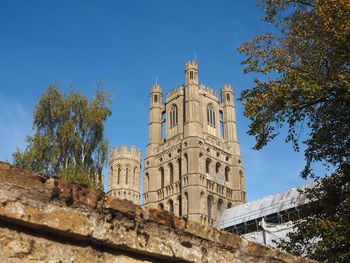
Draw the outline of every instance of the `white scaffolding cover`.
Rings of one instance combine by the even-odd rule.
[[[301,195],[297,190],[304,190],[308,188],[313,188],[317,182],[310,182],[291,189],[268,196],[263,198],[224,210],[220,215],[215,225],[216,228],[220,229],[224,229],[228,227],[236,225],[266,216],[272,214],[282,211],[297,207],[308,202],[303,195]]]

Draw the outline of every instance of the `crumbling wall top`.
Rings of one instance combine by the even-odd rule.
[[[122,257],[130,262],[161,262],[166,261],[197,262],[300,262],[310,263],[314,261],[296,257],[265,246],[248,241],[236,235],[191,221],[182,220],[170,213],[154,209],[149,209],[135,205],[131,202],[113,198],[100,191],[93,190],[80,185],[71,184],[49,175],[40,175],[0,162],[0,237],[7,240],[0,247],[1,259],[11,258],[11,260],[31,261],[58,261],[68,257],[70,261],[79,262],[95,262],[101,260],[105,262],[116,262]],[[20,244],[13,247],[7,244]]]

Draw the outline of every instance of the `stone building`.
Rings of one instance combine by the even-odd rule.
[[[144,184],[143,205],[147,207],[162,209],[169,211],[180,217],[185,217],[206,224],[213,225],[220,211],[246,202],[246,194],[242,159],[237,138],[233,89],[231,85],[222,85],[220,97],[218,93],[198,82],[198,67],[196,61],[190,61],[185,64],[185,84],[167,94],[163,104],[163,89],[159,85],[151,87],[150,102],[149,139],[144,166]]]
[[[107,193],[118,198],[131,201],[136,204],[139,204],[140,198],[140,186],[141,164],[141,150],[136,151],[136,147],[132,145],[129,152],[126,145],[122,145],[120,150],[120,152],[117,145],[110,153],[109,166],[108,187],[108,191]]]

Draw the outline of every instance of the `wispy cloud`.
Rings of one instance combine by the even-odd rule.
[[[7,97],[0,93],[0,156],[0,161],[12,161],[12,153],[16,151],[17,147],[23,150],[25,146],[25,136],[32,134],[32,108],[26,108],[29,106],[25,106],[19,101],[14,98]]]

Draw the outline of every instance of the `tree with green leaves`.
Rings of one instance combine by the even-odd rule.
[[[240,98],[245,107],[244,113],[251,121],[248,133],[256,138],[255,150],[261,149],[278,135],[283,125],[288,127],[287,142],[291,142],[295,150],[299,151],[300,144],[304,144],[306,164],[300,175],[305,178],[321,176],[313,173],[313,163],[323,162],[328,168],[329,176],[321,180],[315,188],[306,191],[305,195],[314,201],[304,208],[307,215],[306,219],[298,222],[293,233],[289,233],[289,240],[281,243],[279,247],[298,255],[305,255],[316,260],[332,262],[350,262],[350,61],[350,0],[260,0],[258,6],[264,10],[263,21],[275,25],[275,31],[263,33],[238,47],[239,51],[245,54],[247,58],[241,63],[245,66],[244,73],[260,73],[262,77],[254,79],[254,87],[243,91]],[[300,143],[300,137],[307,138]]]
[[[105,93],[100,91],[96,93],[92,101],[89,103],[87,97],[73,88],[67,93],[62,93],[59,86],[49,86],[45,93],[40,97],[35,107],[33,128],[35,135],[26,137],[27,146],[23,153],[18,149],[13,155],[13,165],[31,170],[35,172],[41,172],[56,175],[67,181],[86,184],[90,186],[102,188],[97,182],[101,182],[102,168],[107,165],[108,157],[108,141],[104,137],[104,123],[111,114],[109,107],[111,104],[111,96]]]

